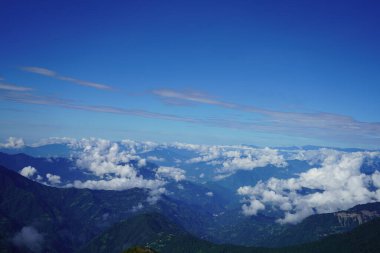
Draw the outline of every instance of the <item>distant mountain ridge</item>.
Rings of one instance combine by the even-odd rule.
[[[156,251],[164,253],[192,253],[196,252],[209,253],[220,253],[224,252],[233,253],[334,253],[338,252],[357,253],[377,253],[380,248],[380,219],[376,219],[359,226],[350,232],[342,234],[329,236],[319,241],[282,248],[264,248],[214,244],[197,238],[185,232],[175,225],[172,224],[159,214],[145,214],[132,217],[125,221],[115,225],[93,240],[79,252],[84,253],[90,252],[99,253],[119,253],[121,248],[126,247],[133,244],[155,249]]]

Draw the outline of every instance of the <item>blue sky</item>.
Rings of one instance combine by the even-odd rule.
[[[242,143],[262,146],[323,145],[330,146],[380,148],[380,46],[380,4],[376,1],[130,1],[18,1],[6,0],[0,2],[0,113],[0,137],[17,136],[30,141],[49,136],[90,137],[163,141],[179,141],[210,144],[235,144]]]

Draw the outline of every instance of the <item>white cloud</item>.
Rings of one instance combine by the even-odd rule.
[[[0,83],[0,90],[13,91],[17,92],[20,91],[20,92],[27,91],[31,91],[32,89],[32,88],[20,86],[12,84]],[[1,82],[1,78],[0,80]]]
[[[33,175],[37,173],[37,171],[34,167],[30,166],[26,166],[28,167],[24,167],[19,173],[23,176],[29,178],[33,177]]]
[[[121,144],[125,147],[126,147],[129,152],[132,153],[145,153],[150,151],[153,150],[159,146],[157,143],[149,141],[145,141],[139,142],[127,139],[123,140],[122,139]]]
[[[225,155],[230,159],[226,159],[223,163],[223,167],[219,170],[224,173],[233,172],[237,170],[250,170],[261,167],[264,167],[268,165],[273,165],[277,167],[283,167],[287,165],[287,164],[283,156],[279,154],[277,150],[268,148],[262,149],[252,149],[245,151],[241,153],[237,152],[229,152]]]
[[[112,142],[108,140],[90,138],[92,139],[84,139],[77,141],[74,147],[76,153],[74,159],[78,167],[85,170],[98,177],[98,179],[83,181],[77,180],[66,185],[66,187],[86,188],[91,189],[118,190],[125,190],[133,188],[144,188],[150,190],[147,201],[154,204],[166,190],[163,186],[167,183],[161,176],[154,179],[146,179],[142,176],[138,176],[137,169],[146,166],[146,160],[137,155],[138,152],[144,152],[157,145],[151,142],[136,142],[128,140],[124,140],[120,143]],[[174,169],[171,175],[178,179],[182,177]],[[159,171],[160,176],[166,173]]]
[[[84,188],[100,190],[100,189],[107,190],[124,190],[134,188],[140,188],[155,189],[161,187],[166,183],[164,181],[156,180],[148,180],[141,177],[126,178],[124,177],[116,177],[106,180],[93,180],[81,181],[77,180],[72,184],[67,185],[67,187]]]
[[[39,252],[43,249],[42,248],[44,242],[44,238],[43,235],[38,232],[35,228],[30,226],[26,226],[21,229],[21,231],[16,234],[12,239],[12,243],[18,247],[22,248],[24,247],[29,249],[30,251],[35,252]]]
[[[9,137],[6,143],[0,143],[0,147],[4,148],[17,149],[22,148],[26,145],[25,144],[22,138],[10,137]]]
[[[45,68],[37,67],[23,67],[22,70],[33,73],[41,75],[46,76],[60,80],[70,82],[78,85],[85,86],[97,89],[106,90],[111,90],[112,88],[113,87],[107,85],[93,82],[86,81],[78,79],[71,77],[59,75],[57,72]]]
[[[52,137],[48,138],[42,139],[37,142],[30,145],[32,147],[39,147],[52,144],[66,144],[71,147],[75,147],[77,144],[77,143],[76,139],[67,137]]]
[[[144,208],[142,207],[144,207],[142,203],[140,203],[142,202],[138,203],[138,205],[132,207],[132,212],[136,212],[142,209]]]
[[[167,178],[171,178],[178,182],[179,181],[183,180],[186,178],[185,173],[187,173],[183,170],[175,167],[168,167],[162,166],[157,169],[156,174],[158,177],[159,178],[163,177]]]
[[[255,215],[257,214],[259,210],[261,210],[265,209],[264,203],[263,205],[260,201],[259,201],[255,199],[251,201],[249,205],[245,204],[242,206],[242,210],[245,215]]]
[[[107,174],[114,174],[118,176],[132,178],[136,176],[136,172],[132,165],[128,164],[132,160],[142,160],[137,156],[121,150],[118,144],[107,140],[99,139],[82,139],[78,144],[79,149],[77,158],[76,163],[79,168],[87,169],[88,170],[97,176],[103,177]]]
[[[222,108],[232,109],[249,114],[260,115],[260,118],[255,120],[225,120],[221,119],[205,120],[201,123],[216,125],[220,127],[235,128],[250,131],[268,132],[284,134],[284,133],[299,137],[315,138],[329,140],[334,139],[342,143],[367,143],[377,148],[379,143],[380,122],[365,122],[357,120],[349,116],[323,112],[314,113],[304,112],[292,112],[276,111],[249,105],[231,103],[211,97],[199,91],[182,91],[170,89],[158,89],[150,92],[165,102],[173,105],[202,104],[218,106]]]
[[[215,167],[217,167],[216,173],[221,174],[216,176],[217,179],[221,179],[229,176],[240,170],[252,170],[256,168],[272,165],[278,167],[283,167],[287,165],[285,158],[280,154],[278,150],[269,148],[254,148],[246,146],[218,146],[196,145],[192,145],[180,143],[176,143],[174,147],[185,149],[192,150],[199,154],[185,162],[190,164],[203,162]]]
[[[149,204],[153,205],[159,200],[161,195],[163,194],[167,194],[167,192],[165,188],[163,187],[158,188],[153,189],[149,192],[149,196],[147,200]]]
[[[214,193],[212,192],[206,192],[205,195],[209,197],[213,197],[214,195]]]
[[[278,220],[281,223],[296,223],[308,216],[315,213],[324,213],[347,209],[355,205],[380,200],[376,190],[371,190],[371,185],[379,189],[380,183],[380,177],[378,172],[368,175],[361,173],[360,168],[366,158],[373,157],[379,154],[375,152],[363,152],[347,153],[343,152],[322,150],[323,160],[320,167],[314,167],[300,174],[296,177],[288,179],[282,179],[272,178],[265,182],[260,182],[253,186],[246,186],[238,188],[238,194],[247,196],[246,202],[243,206],[243,212],[248,215],[254,215],[260,210],[264,209],[266,205],[277,208],[284,211],[284,217]]]
[[[61,182],[61,178],[60,176],[48,173],[46,175],[47,180],[48,178],[49,183],[54,184],[60,184]]]
[[[147,159],[148,161],[157,162],[163,162],[166,160],[164,158],[160,158],[155,156],[148,156]]]

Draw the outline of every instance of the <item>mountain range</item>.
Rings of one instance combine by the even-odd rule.
[[[376,151],[311,149],[305,150],[284,149],[279,151],[246,147],[205,147],[180,144],[161,146],[130,143],[118,144],[90,139],[91,144],[58,144],[24,148],[18,151],[29,151],[25,154],[13,151],[0,153],[0,252],[119,252],[138,246],[160,252],[335,252],[340,249],[346,252],[362,252],[349,250],[356,249],[365,242],[371,253],[377,247],[371,238],[376,236],[376,226],[380,213],[380,203],[373,197],[367,201],[350,202],[351,195],[357,199],[357,193],[351,193],[349,186],[376,196],[379,159]],[[275,203],[283,198],[296,197],[294,204],[307,198],[315,198],[326,192],[330,194],[343,194],[342,204],[336,207],[332,204],[311,207],[311,213],[292,222],[284,222],[284,209]],[[318,182],[298,182],[304,186],[292,191],[272,188],[274,183],[288,184],[317,171],[321,173],[327,169],[331,170],[332,183]],[[256,204],[257,197],[266,205],[248,215],[247,210]],[[341,193],[335,185],[340,176],[347,176],[341,187],[349,187]],[[253,199],[249,196],[239,195],[244,190],[256,194],[261,188],[266,190]],[[296,215],[300,207],[294,206],[287,215]],[[365,188],[357,188],[358,180],[367,184]],[[272,202],[264,202],[267,197],[272,196]],[[273,195],[277,191],[283,195]]]

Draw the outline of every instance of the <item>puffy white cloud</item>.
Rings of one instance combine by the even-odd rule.
[[[378,188],[380,188],[380,172],[378,171],[377,171],[373,173],[371,177],[372,177],[372,181],[374,186]]]
[[[30,251],[35,252],[39,252],[43,249],[42,248],[44,242],[44,238],[43,235],[38,232],[35,228],[30,226],[26,226],[21,229],[21,231],[16,234],[12,239],[12,243],[18,247],[23,248],[28,248]]]
[[[165,183],[164,181],[156,180],[147,180],[140,176],[140,177],[127,178],[123,177],[117,177],[106,180],[103,179],[99,180],[93,180],[81,181],[77,180],[72,183],[67,185],[67,187],[83,188],[94,189],[101,190],[99,189],[108,190],[124,190],[134,188],[139,188],[156,189],[164,185]]]
[[[0,143],[0,147],[4,148],[15,149],[23,148],[25,145],[25,144],[22,138],[10,137],[9,137],[6,143]]]
[[[161,188],[156,188],[151,190],[149,193],[149,197],[147,198],[147,202],[152,205],[156,203],[160,198],[161,195],[163,194],[167,194],[167,190],[163,187],[159,187]]]
[[[73,138],[65,137],[52,137],[48,138],[42,139],[35,143],[31,144],[31,147],[40,147],[45,145],[56,144],[66,144],[69,146],[75,147],[77,144],[77,140]]]
[[[171,178],[178,182],[179,181],[183,180],[186,178],[185,173],[187,173],[183,170],[175,167],[169,167],[161,166],[157,169],[156,174],[158,177],[159,178],[163,177],[167,178]]]
[[[149,156],[148,155],[147,160],[155,162],[163,162],[166,160],[164,158],[160,158],[155,156]]]
[[[139,163],[141,159],[137,156],[126,151],[122,151],[117,143],[112,142],[108,140],[98,139],[83,139],[78,145],[79,152],[77,152],[78,156],[76,162],[77,166],[88,170],[97,176],[103,177],[107,174],[114,174],[118,176],[132,178],[136,176],[136,172],[132,165],[128,164],[132,160],[137,160]],[[140,165],[144,165],[145,161],[141,161]]]
[[[289,159],[293,160],[297,160],[306,161],[311,165],[317,165],[321,164],[324,160],[330,157],[338,156],[341,152],[333,149],[321,148],[320,149],[312,150],[302,150],[304,149],[294,151],[290,156]]]
[[[160,145],[154,142],[148,141],[139,142],[131,140],[126,139],[121,141],[121,145],[127,149],[129,153],[145,153],[150,151],[153,150],[159,146]]]
[[[31,166],[26,166],[28,167],[24,167],[19,173],[23,176],[29,178],[33,177],[37,172],[37,168],[36,170],[35,168]]]
[[[265,182],[259,182],[254,186],[248,186],[240,187],[237,192],[241,195],[247,196],[246,202],[243,206],[243,212],[248,215],[256,215],[258,211],[264,209],[266,205],[277,208],[284,211],[284,217],[278,220],[281,223],[295,223],[312,214],[317,213],[327,213],[349,208],[356,205],[380,200],[380,196],[375,190],[371,190],[373,186],[379,189],[380,183],[380,175],[377,171],[371,175],[367,175],[360,172],[360,169],[365,159],[378,155],[378,153],[370,152],[362,152],[348,153],[335,151],[321,150],[321,154],[317,155],[323,160],[320,167],[314,167],[300,174],[296,177],[287,179],[282,179],[272,178]]]
[[[142,207],[144,207],[142,203],[140,203],[142,202],[138,203],[138,205],[132,207],[132,212],[136,212],[142,209],[144,208]]]
[[[166,193],[166,189],[163,187],[166,183],[162,176],[155,179],[146,179],[142,176],[138,176],[137,169],[146,166],[147,161],[136,154],[142,152],[146,152],[158,145],[152,142],[137,142],[128,140],[124,140],[120,143],[108,141],[110,140],[90,138],[77,141],[74,147],[75,151],[74,159],[78,167],[85,170],[98,177],[97,179],[82,181],[77,180],[66,185],[66,187],[86,188],[91,189],[118,190],[125,190],[133,188],[141,188],[150,189],[147,201],[152,204],[156,202],[162,194]],[[165,171],[159,170],[158,174],[165,177],[172,176],[176,179],[181,179],[180,170]]]
[[[272,165],[278,167],[283,167],[287,165],[285,158],[276,149],[266,148],[254,148],[246,146],[216,146],[194,145],[177,144],[177,147],[186,148],[196,151],[200,156],[189,159],[186,163],[198,163],[203,162],[218,168],[215,173],[224,174],[215,176],[218,180],[229,176],[239,170],[252,170],[256,168]]]
[[[259,210],[261,210],[265,209],[264,203],[263,205],[259,200],[253,199],[250,203],[249,205],[245,204],[242,206],[242,210],[245,215],[256,215]]]
[[[60,184],[61,182],[61,178],[60,176],[48,173],[47,172],[46,177],[49,183],[54,184]]]
[[[287,165],[287,164],[283,156],[279,154],[277,150],[268,148],[262,149],[250,149],[245,151],[241,153],[239,152],[228,152],[226,157],[230,158],[223,162],[223,167],[219,170],[222,172],[232,172],[238,170],[251,170],[255,168],[264,167],[268,165],[273,165],[277,167],[283,167]]]
[[[205,195],[209,197],[213,197],[214,195],[214,193],[212,192],[206,192]]]
[[[279,167],[283,167],[287,165],[285,158],[275,149],[267,148],[255,148],[247,146],[238,145],[228,146],[224,145],[216,146],[202,145],[179,143],[175,143],[168,146],[180,149],[184,149],[194,151],[198,156],[188,159],[186,163],[190,164],[203,162],[215,166],[221,166],[217,171],[219,173],[232,174],[238,170],[251,170],[260,167],[264,167],[268,165],[273,165]]]

